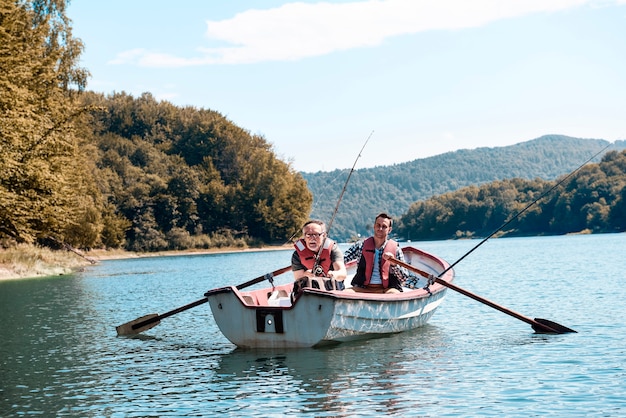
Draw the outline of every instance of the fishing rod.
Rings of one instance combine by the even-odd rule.
[[[319,248],[315,257],[315,262],[312,271],[314,272],[319,265],[319,261],[321,253],[323,249],[330,230],[337,214],[339,209],[340,204],[345,193],[351,176],[355,169],[357,163],[362,153],[373,134],[374,130],[373,129],[367,138],[356,158],[345,182],[342,190],[337,201],[335,208],[330,221],[326,229],[326,233],[322,244]]]
[[[497,229],[495,230],[482,240],[475,246],[456,261],[450,265],[436,277],[440,278],[474,251],[492,237],[520,216],[544,197],[553,191],[576,173],[591,161],[612,145],[610,142],[608,145],[584,162],[573,171],[563,178],[517,213]]]
[[[354,162],[352,167],[349,173],[340,195],[337,202],[330,222],[327,229],[327,233],[329,231],[333,223],[341,202],[346,190],[351,176],[354,171],[356,165],[358,160],[361,156],[361,154],[374,132],[373,130],[367,138]]]

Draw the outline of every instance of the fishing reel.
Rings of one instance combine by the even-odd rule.
[[[318,265],[314,267],[313,274],[318,277],[327,277],[322,267],[323,266]]]

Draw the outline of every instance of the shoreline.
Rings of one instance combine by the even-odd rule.
[[[293,249],[293,245],[289,244],[281,245],[257,247],[239,248],[231,247],[212,249],[184,250],[177,250],[150,252],[135,252],[120,250],[94,250],[83,253],[87,257],[99,261],[119,259],[138,258],[160,257],[173,256],[208,255],[213,254],[221,254],[245,252],[252,252],[273,251]]]
[[[12,250],[13,261],[0,260],[0,281],[52,277],[71,274],[81,270],[88,266],[97,264],[102,261],[124,259],[158,257],[185,256],[235,253],[242,252],[254,252],[288,250],[293,249],[291,244],[241,248],[228,247],[224,248],[193,250],[176,250],[141,253],[122,250],[93,250],[85,252],[74,250],[59,250],[55,251],[33,247]],[[9,251],[0,249],[0,255]]]

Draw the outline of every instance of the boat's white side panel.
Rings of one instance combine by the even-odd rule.
[[[270,348],[293,347],[310,347],[315,345],[323,339],[333,316],[334,299],[325,299],[317,301],[308,300],[304,298],[291,308],[262,306],[251,307],[242,305],[241,300],[237,297],[235,292],[231,290],[214,294],[209,297],[209,302],[215,319],[222,333],[232,342],[240,347],[259,347]]]
[[[372,334],[385,334],[403,332],[424,325],[432,315],[444,298],[445,290],[433,296],[399,301],[379,301],[375,302],[362,300],[356,301],[345,299],[337,301],[335,305],[335,313],[329,329],[324,339],[336,341],[346,341]]]

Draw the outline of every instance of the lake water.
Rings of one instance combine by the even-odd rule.
[[[538,335],[525,323],[450,290],[446,299],[427,326],[412,332],[321,349],[239,351],[221,335],[206,304],[172,316],[138,338],[116,337],[115,326],[152,312],[163,313],[201,298],[206,290],[230,284],[238,284],[288,265],[291,251],[280,251],[105,261],[73,276],[0,282],[0,417],[37,415],[95,417],[184,416],[399,416],[626,416],[626,289],[626,233],[558,237],[490,239],[456,266],[456,284],[526,316],[546,318],[579,331],[575,334]],[[411,243],[416,246],[455,262],[479,242],[475,240]]]

